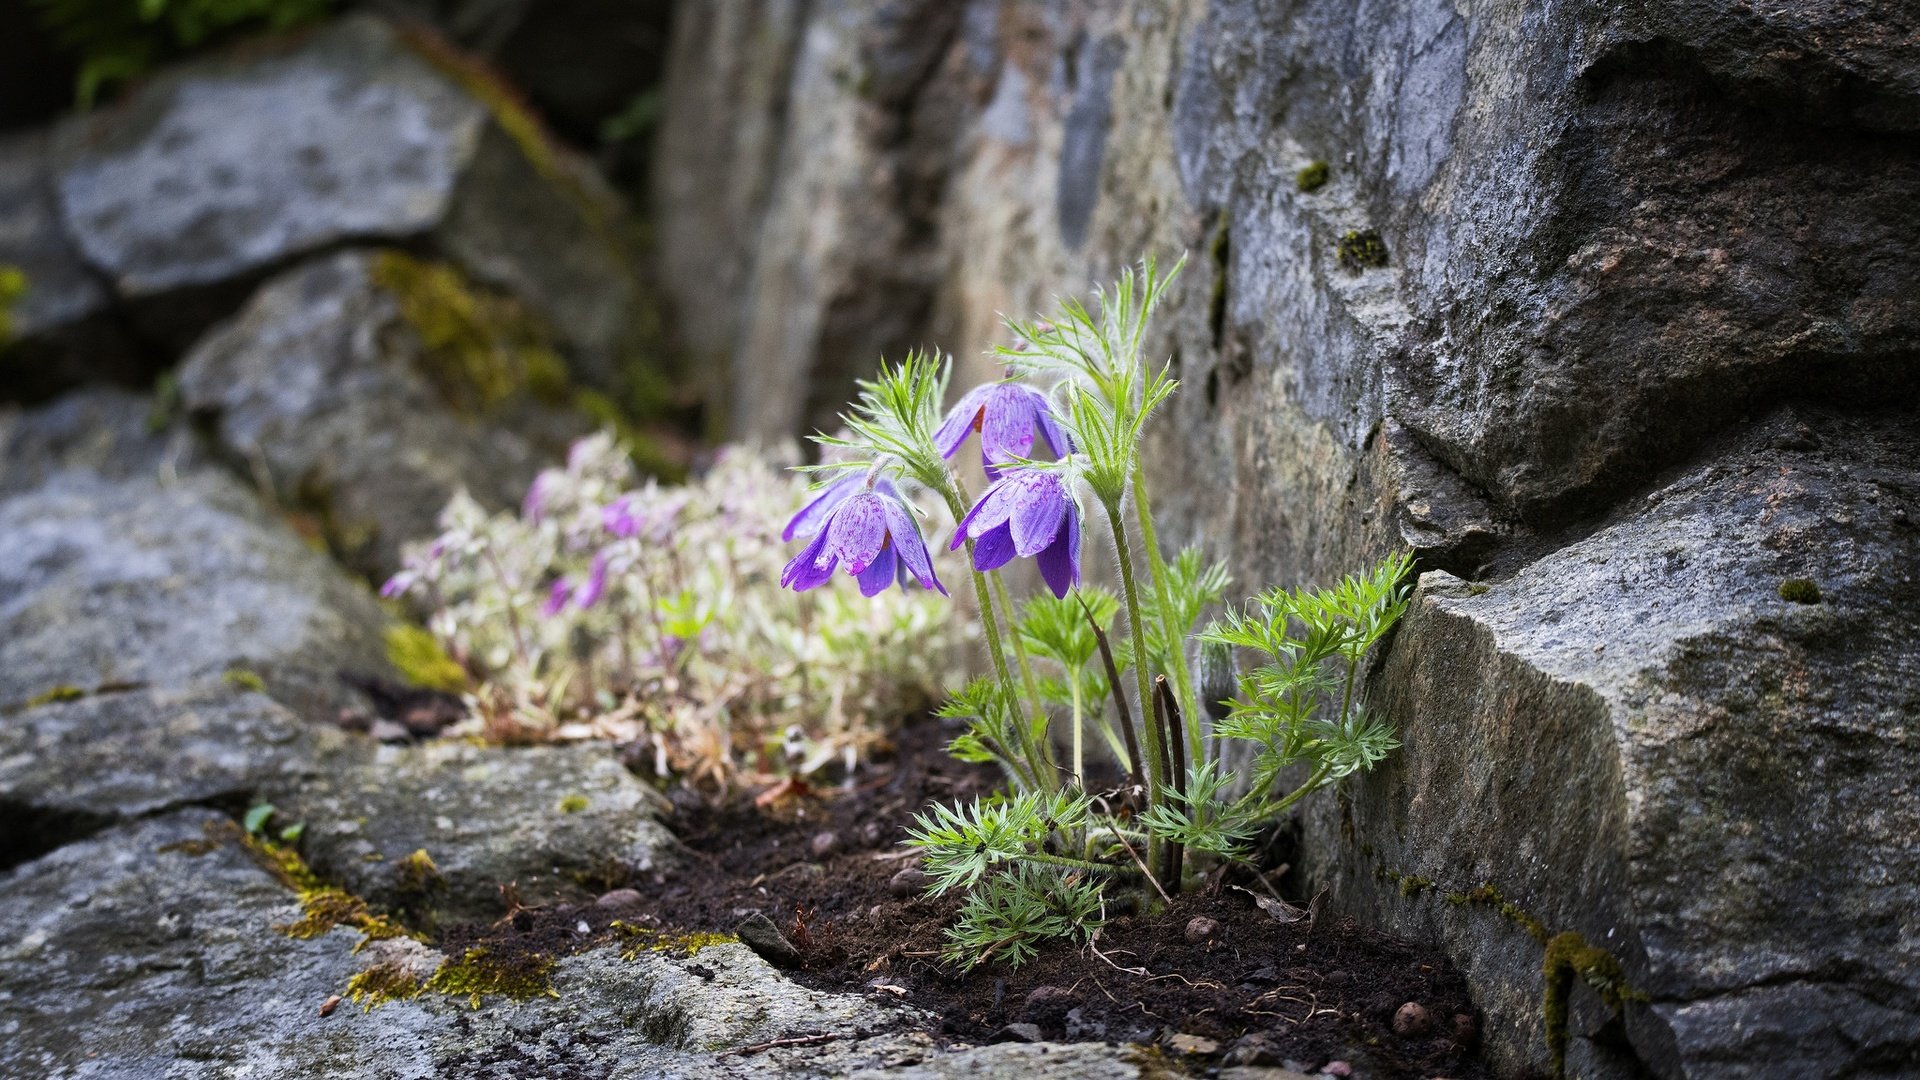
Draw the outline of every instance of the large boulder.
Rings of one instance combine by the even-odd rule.
[[[1920,427],[1907,418],[1868,420],[1786,409],[1626,508],[1604,527],[1492,585],[1473,586],[1443,573],[1428,574],[1379,680],[1383,707],[1400,721],[1404,749],[1311,819],[1313,871],[1366,913],[1401,930],[1438,936],[1455,949],[1485,1007],[1495,1047],[1547,1047],[1548,1028],[1572,1023],[1571,1060],[1580,1075],[1631,1076],[1641,1064],[1664,1076],[1834,1076],[1920,1062],[1920,945],[1912,933],[1920,896],[1920,637]],[[1555,977],[1575,991],[1570,1015],[1544,1010]]]
[[[0,701],[10,708],[80,694],[141,687],[182,688],[214,680],[260,686],[304,715],[329,718],[351,696],[339,680],[340,671],[385,675],[384,614],[371,594],[268,513],[255,495],[221,472],[201,469],[164,482],[158,477],[114,479],[76,468],[52,474],[42,486],[0,500]]]
[[[1083,1078],[1101,1080],[1159,1075],[1128,1051],[1105,1047],[998,1047],[941,1055],[925,1036],[887,1033],[932,1019],[900,1005],[802,988],[738,943],[709,944],[696,957],[604,947],[558,959],[525,996],[426,993],[369,1007],[338,1001],[356,973],[383,960],[430,973],[451,958],[428,946],[397,938],[365,946],[359,931],[343,924],[306,937],[277,930],[303,919],[300,899],[232,839],[233,822],[210,810],[187,809],[106,830],[0,875],[0,906],[19,915],[0,927],[0,1073],[58,1079],[105,1076],[229,1080],[259,1075],[393,1080],[463,1077],[595,1076],[618,1080],[671,1076],[695,1080],[863,1075]]]
[[[502,886],[512,886],[523,903],[577,902],[629,880],[650,883],[678,868],[678,844],[655,819],[665,800],[619,764],[604,746],[478,747],[462,742],[433,742],[418,746],[384,746],[347,766],[287,777],[258,789],[290,820],[306,820],[305,848],[316,871],[370,900],[387,906],[429,906],[439,920],[496,919],[504,912]],[[427,861],[408,859],[423,850]]]
[[[610,388],[623,381],[635,361],[639,297],[624,243],[619,203],[590,172],[544,137],[537,124],[483,71],[445,46],[369,17],[353,17],[314,32],[242,47],[165,70],[137,87],[115,108],[90,114],[58,129],[52,180],[64,229],[86,263],[99,272],[147,335],[178,348],[236,305],[263,275],[304,255],[356,241],[406,242],[443,254],[478,279],[520,298],[556,326],[584,378]]]
[[[42,132],[0,135],[0,273],[17,274],[24,280],[24,291],[13,297],[0,294],[0,399],[38,401],[87,378],[137,381],[149,368],[137,345],[116,323],[109,285],[88,267],[60,225],[48,137]]]
[[[402,252],[354,250],[310,261],[269,280],[234,319],[209,334],[188,355],[177,372],[181,404],[206,419],[222,445],[268,478],[285,506],[313,514],[335,552],[369,575],[384,576],[399,568],[401,544],[434,534],[439,510],[462,488],[491,509],[516,505],[539,469],[563,456],[567,443],[590,429],[589,421],[564,407],[571,391],[545,325],[509,298],[475,286],[451,267],[422,262]]]
[[[166,404],[131,391],[107,385],[72,391],[38,407],[0,406],[0,498],[37,489],[58,473],[76,469],[107,480],[161,480],[197,470],[211,463],[212,455],[195,432],[176,422]]]
[[[1434,706],[1536,669],[1503,651],[1514,633],[1548,632],[1544,610],[1492,631],[1467,616],[1565,575],[1584,582],[1579,609],[1553,632],[1619,674],[1668,671],[1697,613],[1579,576],[1603,535],[1613,561],[1659,567],[1676,545],[1727,566],[1741,548],[1631,525],[1670,468],[1698,472],[1698,512],[1759,543],[1734,509],[1775,463],[1758,449],[1780,404],[1835,409],[1832,445],[1889,445],[1902,437],[1861,418],[1919,403],[1920,69],[1904,14],[1810,0],[1731,9],[1718,4],[1415,6],[1373,1],[1140,0],[1019,6],[979,1],[922,22],[918,4],[745,7],[676,24],[657,188],[697,339],[732,363],[737,429],[768,438],[818,419],[788,391],[770,408],[760,392],[819,379],[836,401],[854,365],[925,342],[970,358],[1000,339],[997,312],[1026,315],[1114,276],[1142,254],[1191,256],[1146,345],[1183,383],[1153,437],[1149,460],[1163,538],[1228,558],[1242,587],[1329,581],[1397,549],[1493,590],[1469,603],[1431,594],[1404,630],[1374,699],[1409,731],[1408,770],[1432,750],[1413,733],[1433,715],[1408,688],[1423,656],[1504,658],[1428,671]],[[1511,881],[1544,930],[1573,930],[1616,957],[1652,1003],[1629,1003],[1623,1035],[1577,990],[1573,1070],[1597,1077],[1616,1067],[1691,1077],[1910,1067],[1913,988],[1898,963],[1853,962],[1885,938],[1888,916],[1849,886],[1850,915],[1831,920],[1822,896],[1846,859],[1871,883],[1911,868],[1915,842],[1854,801],[1799,817],[1754,804],[1814,791],[1757,766],[1743,795],[1703,739],[1673,748],[1652,788],[1716,792],[1716,818],[1660,813],[1582,840],[1618,863],[1612,878],[1561,859]],[[1388,866],[1355,853],[1481,845],[1480,862],[1532,868],[1537,849],[1524,824],[1579,838],[1550,808],[1652,806],[1631,768],[1653,736],[1607,734],[1642,707],[1541,673],[1535,688],[1586,719],[1580,747],[1479,725],[1459,729],[1448,749],[1485,766],[1484,820],[1444,835],[1464,795],[1429,785],[1357,792],[1350,839],[1331,799],[1308,816],[1306,840],[1332,905],[1442,936],[1502,1015],[1486,1032],[1496,1061],[1545,1066],[1541,946],[1526,932],[1496,948],[1435,918],[1417,857]],[[1859,656],[1862,672],[1808,664],[1817,686],[1848,686],[1814,711],[1776,707],[1750,684],[1795,669],[1762,616],[1729,606],[1714,614],[1732,669],[1697,660],[1673,693],[1698,715],[1767,716],[1780,744],[1809,750],[1853,731],[1884,787],[1897,775],[1910,692],[1872,672],[1905,671],[1883,623],[1836,617],[1830,656]],[[1749,925],[1725,894],[1693,910],[1636,875],[1670,871],[1651,851],[1747,851],[1753,834],[1783,850],[1824,852]],[[1912,549],[1906,526],[1836,479],[1854,519],[1806,528],[1886,566]],[[1715,919],[1769,936],[1795,921],[1839,924],[1768,964],[1730,948]],[[1775,1053],[1787,1032],[1844,1015],[1849,1004],[1886,1034]],[[853,349],[818,328],[872,301],[897,319]],[[907,290],[871,266],[934,267],[932,288]],[[933,73],[888,94],[890,71]],[[1741,1049],[1729,1032],[1766,1032]],[[695,131],[736,133],[696,146]]]

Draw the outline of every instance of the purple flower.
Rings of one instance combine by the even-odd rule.
[[[826,583],[842,561],[850,574],[858,579],[862,595],[873,596],[910,573],[923,586],[947,593],[933,572],[930,555],[909,508],[895,493],[881,491],[881,484],[844,490],[845,480],[832,486],[789,525],[787,535],[791,536],[800,528],[816,528],[811,542],[785,567],[781,585],[802,592]],[[817,525],[807,515],[829,498],[834,500],[826,510],[818,512]]]
[[[589,608],[598,601],[605,592],[609,569],[609,555],[605,549],[595,554],[587,579],[574,594],[574,600],[581,609]]]
[[[522,516],[532,523],[538,524],[542,521],[548,494],[546,489],[553,481],[554,475],[551,469],[537,475],[529,487],[522,506]]]
[[[1001,382],[973,388],[953,407],[934,436],[934,442],[944,458],[951,458],[974,430],[980,432],[983,462],[992,476],[994,467],[1017,458],[1031,458],[1036,428],[1055,456],[1062,456],[1071,451],[1070,439],[1055,417],[1045,393],[1018,382]]]
[[[573,590],[572,584],[564,577],[553,582],[547,599],[541,609],[541,617],[552,618],[558,615],[564,609],[571,598]]]
[[[604,529],[616,537],[626,538],[637,535],[645,519],[643,514],[636,512],[633,495],[623,495],[602,508],[601,516]]]
[[[834,510],[849,497],[866,488],[866,474],[851,473],[832,483],[793,517],[783,531],[781,539],[787,543],[797,538],[813,537],[820,530]],[[881,478],[873,483],[872,490],[889,499],[903,501],[897,489],[889,479]]]
[[[417,578],[416,572],[411,569],[404,569],[392,576],[382,585],[378,594],[383,598],[391,599],[403,594],[411,588]]]
[[[1035,558],[1043,578],[1056,597],[1063,597],[1080,578],[1079,554],[1081,535],[1079,509],[1064,480],[1057,472],[1029,468],[1009,470],[993,483],[962,520],[950,547],[958,549],[967,539],[975,540],[974,565],[980,571],[996,570],[1016,556]]]

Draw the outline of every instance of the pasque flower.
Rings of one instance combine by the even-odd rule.
[[[908,506],[884,479],[870,486],[857,474],[837,482],[793,519],[783,535],[787,539],[812,532],[811,542],[785,567],[780,584],[800,592],[826,583],[841,563],[858,581],[863,595],[874,596],[898,579],[904,586],[910,573],[922,586],[946,593],[933,571],[930,555]]]
[[[934,435],[934,442],[943,457],[951,459],[973,431],[980,432],[983,462],[993,476],[997,467],[1016,459],[1031,458],[1036,429],[1056,457],[1071,451],[1070,439],[1054,415],[1046,394],[1020,382],[1005,381],[977,387],[965,394],[949,413]]]
[[[951,546],[956,549],[969,539],[974,540],[974,567],[982,572],[997,569],[1016,557],[1034,557],[1044,580],[1056,597],[1063,597],[1080,578],[1080,511],[1064,477],[1057,471],[1027,468],[1006,471],[994,482],[961,521]]]

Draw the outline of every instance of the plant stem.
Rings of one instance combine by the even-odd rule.
[[[1040,700],[1026,649],[1019,633],[1016,613],[1003,581],[997,575],[991,578],[992,586],[1004,613],[1008,628],[1008,637],[1012,646],[1034,726],[1041,732],[1045,732],[1046,724],[1044,708]],[[1036,762],[1035,767],[1039,768],[1045,762]]]
[[[1152,694],[1148,671],[1140,603],[1125,525],[1117,503],[1108,503],[1106,509],[1114,540],[1131,634],[1135,643],[1134,655],[1139,707],[1144,724],[1151,724]],[[1146,797],[1148,809],[1161,804],[1160,788],[1166,783],[1167,769],[1156,740],[1149,731],[1142,741],[1147,763]],[[1147,861],[1149,866],[1158,866],[1159,840],[1149,833]]]
[[[1068,676],[1071,692],[1072,726],[1072,757],[1074,782],[1084,787],[1083,746],[1083,697],[1079,671],[1069,671]]]
[[[1050,854],[1045,852],[1033,851],[1016,856],[1019,860],[1023,861],[1070,868],[1107,874],[1125,872],[1125,868],[1112,865]]]
[[[1135,508],[1160,611],[1163,631],[1168,641],[1174,686],[1182,709],[1186,712],[1185,725],[1189,760],[1200,761],[1205,757],[1200,719],[1204,712],[1204,703],[1197,703],[1185,646],[1185,628],[1176,625],[1166,564],[1158,544],[1145,482],[1144,462],[1136,459],[1132,480]]]

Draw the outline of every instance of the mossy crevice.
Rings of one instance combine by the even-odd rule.
[[[1296,189],[1303,193],[1311,193],[1325,186],[1330,178],[1330,165],[1322,160],[1315,160],[1298,171],[1296,175]]]
[[[0,264],[0,350],[4,350],[14,337],[15,331],[12,312],[13,307],[29,288],[26,273],[18,267],[10,264]]]
[[[344,994],[353,1002],[362,1006],[362,1011],[370,1011],[378,1005],[418,997],[424,990],[423,983],[409,966],[396,960],[382,960],[357,973],[349,979]]]
[[[238,841],[258,865],[295,894],[301,906],[301,917],[292,922],[274,925],[275,930],[292,938],[309,939],[321,936],[338,927],[345,927],[359,931],[363,938],[353,949],[357,953],[371,941],[412,935],[407,929],[388,916],[374,912],[364,899],[320,878],[291,846],[279,844],[260,836],[248,835],[234,826]]]
[[[551,405],[567,405],[573,394],[567,369],[545,324],[515,299],[478,289],[455,266],[425,261],[394,249],[377,255],[372,268],[373,282],[396,299],[402,317],[419,337],[422,348],[415,366],[453,410],[471,417],[483,417],[524,395]]]
[[[550,975],[557,962],[547,954],[502,955],[482,946],[469,947],[461,956],[447,958],[421,988],[426,992],[468,997],[471,1007],[478,1009],[484,996],[503,995],[519,1001],[541,995],[559,998],[558,991],[551,986]]]
[[[88,696],[88,691],[71,685],[60,684],[32,696],[25,703],[26,708],[36,708],[46,705],[80,700]]]
[[[1778,595],[1784,601],[1800,604],[1817,604],[1821,602],[1822,594],[1817,584],[1809,578],[1790,578],[1782,581],[1778,588]]]
[[[1604,1005],[1617,1015],[1628,1002],[1645,1002],[1648,996],[1629,985],[1619,960],[1606,950],[1589,944],[1578,932],[1567,931],[1555,935],[1547,941],[1543,963],[1545,986],[1542,1009],[1552,1071],[1555,1077],[1564,1077],[1569,1036],[1569,1006],[1573,981],[1577,977],[1596,993]]]
[[[1358,273],[1366,269],[1385,268],[1389,262],[1388,250],[1380,233],[1374,228],[1345,231],[1335,243],[1335,256],[1339,265],[1351,272]]]

